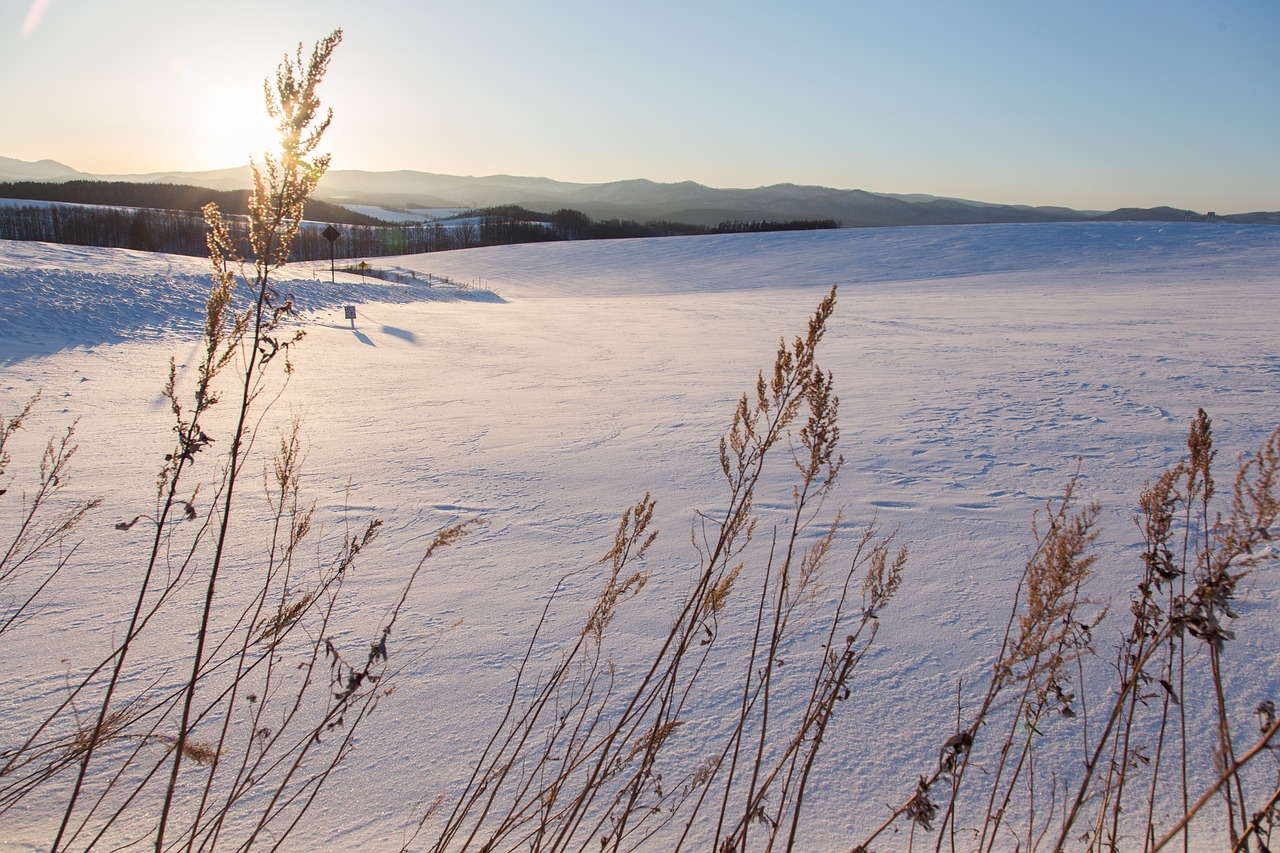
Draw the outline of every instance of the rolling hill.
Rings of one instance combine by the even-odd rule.
[[[1171,206],[1146,209],[1129,208],[1108,212],[1050,206],[1030,207],[917,194],[895,195],[858,190],[784,184],[753,188],[713,188],[691,181],[663,183],[640,179],[594,184],[563,182],[547,178],[500,175],[477,177],[448,175],[406,170],[381,172],[335,169],[326,174],[315,197],[332,203],[401,209],[480,208],[512,204],[545,213],[568,207],[598,220],[617,218],[639,221],[665,221],[707,226],[730,220],[833,219],[849,227],[923,225],[1064,222],[1098,219],[1175,221],[1204,218],[1204,214]],[[0,181],[64,181],[77,179],[187,184],[225,191],[249,186],[248,167],[198,172],[157,172],[138,175],[90,175],[48,159],[33,163],[0,156]],[[1218,218],[1239,223],[1280,223],[1280,212],[1230,214]]]

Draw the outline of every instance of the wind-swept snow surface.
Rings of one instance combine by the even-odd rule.
[[[912,549],[906,580],[830,732],[806,812],[814,816],[804,850],[847,850],[911,792],[954,727],[958,687],[984,683],[1030,546],[1032,517],[1078,470],[1080,498],[1102,503],[1101,575],[1090,593],[1122,614],[1140,569],[1134,518],[1138,490],[1184,454],[1187,424],[1200,406],[1213,417],[1221,461],[1255,449],[1280,419],[1280,228],[1126,223],[882,229],[500,247],[372,261],[374,267],[481,284],[500,298],[469,301],[431,287],[328,279],[327,264],[295,268],[282,283],[304,311],[295,375],[264,429],[263,445],[274,442],[275,423],[299,414],[308,451],[305,486],[333,543],[347,524],[382,517],[386,533],[358,570],[357,626],[374,622],[436,528],[461,519],[486,518],[485,531],[433,559],[390,646],[399,679],[293,849],[399,849],[425,805],[461,779],[497,718],[536,618],[557,580],[605,554],[622,510],[650,490],[662,535],[647,561],[655,579],[615,630],[633,632],[638,646],[663,629],[697,559],[688,538],[696,513],[724,506],[717,447],[738,398],[771,363],[779,338],[795,336],[833,283],[840,299],[818,359],[836,378],[845,465],[834,497],[852,530],[874,519]],[[41,388],[44,395],[24,436],[27,462],[46,436],[78,418],[74,490],[106,498],[85,526],[85,541],[36,618],[42,627],[0,667],[0,738],[9,743],[28,719],[27,707],[63,690],[67,660],[96,651],[119,630],[145,536],[112,527],[147,510],[171,428],[160,392],[173,356],[181,378],[192,369],[206,282],[200,261],[127,252],[0,242],[0,413],[9,415]],[[1280,587],[1273,572],[1252,579],[1231,661],[1230,701],[1246,732],[1252,707],[1280,696]],[[0,840],[15,850],[47,846],[54,815],[31,801],[0,821]],[[570,627],[598,590],[598,576],[577,574],[552,617]],[[145,650],[156,673],[188,646],[193,625],[173,623],[173,647]],[[716,715],[706,712],[679,732],[695,756]],[[253,583],[252,554],[242,554],[226,584]],[[1119,621],[1098,638],[1104,658],[1112,655]],[[342,305],[358,304],[353,329]]]

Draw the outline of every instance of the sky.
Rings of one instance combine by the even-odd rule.
[[[597,0],[490,0],[484,3],[430,0],[287,0],[199,3],[182,0],[5,0],[0,13],[0,157],[50,159],[98,175],[240,166],[266,145],[260,86],[285,53],[341,27],[345,34],[320,93],[336,116],[324,143],[335,169],[412,170],[464,175],[512,174],[587,183],[643,178],[739,188],[788,183],[1098,210],[1165,205],[1201,211],[1280,210],[1280,6],[1279,0],[884,0],[601,3]]]

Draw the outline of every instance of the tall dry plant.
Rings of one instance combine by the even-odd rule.
[[[12,530],[0,544],[0,598],[0,637],[30,618],[37,601],[73,557],[79,544],[70,542],[87,514],[100,506],[100,499],[91,498],[63,504],[59,496],[70,482],[70,468],[78,447],[74,442],[74,424],[66,429],[61,437],[50,439],[45,446],[36,469],[34,481],[29,489],[14,490],[15,475],[7,474],[11,463],[13,441],[40,399],[37,393],[15,414],[6,419],[0,413],[0,500],[4,501],[5,514]]]
[[[811,319],[806,334],[779,346],[771,375],[760,374],[752,393],[742,395],[719,450],[727,497],[723,511],[698,516],[692,533],[698,561],[670,625],[648,655],[637,659],[609,630],[623,607],[640,594],[656,570],[642,564],[656,533],[651,528],[656,505],[648,494],[624,514],[613,546],[598,565],[606,567],[601,593],[557,665],[542,673],[533,664],[549,626],[550,601],[531,639],[502,716],[458,796],[422,815],[418,834],[431,833],[430,850],[635,850],[649,845],[668,850],[802,849],[801,819],[805,796],[828,726],[876,632],[879,613],[899,587],[906,554],[872,526],[839,557],[842,514],[838,509],[822,523],[823,507],[840,468],[837,399],[815,356],[836,300],[834,287]],[[755,508],[764,496],[784,495],[791,510],[770,520]],[[726,665],[739,671],[730,695],[721,694],[723,680],[707,673]],[[727,703],[736,710],[726,722],[707,712]],[[711,751],[690,763],[689,752],[708,743]],[[555,601],[569,579],[564,578],[551,596]],[[734,642],[750,649],[745,660]]]
[[[344,586],[358,558],[378,536],[379,520],[347,532],[325,561],[303,555],[319,551],[313,507],[299,487],[304,455],[299,422],[283,424],[275,451],[257,451],[262,430],[292,371],[288,353],[301,338],[288,297],[277,292],[271,277],[285,261],[303,220],[304,206],[328,166],[329,156],[315,154],[331,117],[321,112],[317,91],[342,34],[336,30],[305,56],[301,44],[266,85],[266,106],[279,131],[280,150],[253,164],[248,256],[242,256],[216,206],[205,208],[214,281],[207,305],[203,346],[192,389],[185,391],[172,360],[164,393],[173,420],[174,448],[163,459],[152,509],[115,525],[120,531],[144,524],[149,545],[120,637],[103,657],[75,674],[65,693],[17,743],[0,746],[0,818],[29,797],[62,802],[61,819],[48,844],[53,851],[146,843],[158,851],[247,848],[268,838],[276,845],[299,825],[334,770],[353,747],[353,736],[389,689],[389,639],[411,587],[430,555],[467,533],[471,523],[440,530],[366,645],[346,649],[334,638],[344,609]],[[27,501],[31,522],[19,528],[0,579],[18,578],[30,557],[64,540],[95,503],[80,504],[36,526],[74,451],[70,432],[60,444],[50,443],[36,493]],[[181,679],[153,674],[135,650],[163,636],[193,612],[195,642]],[[7,444],[26,410],[0,429],[0,459],[8,462]],[[247,473],[262,465],[261,503],[252,505]],[[265,527],[244,517],[262,509],[268,519]],[[213,417],[226,400],[233,406],[228,418]],[[66,554],[42,582],[46,584],[66,561]],[[232,567],[238,582],[223,584]]]
[[[924,833],[937,831],[934,850],[1163,850],[1174,844],[1193,850],[1192,821],[1201,816],[1197,838],[1222,837],[1231,851],[1269,850],[1280,798],[1280,769],[1259,766],[1256,760],[1280,748],[1280,730],[1273,697],[1255,705],[1259,733],[1240,746],[1241,708],[1228,697],[1225,649],[1236,637],[1240,615],[1234,608],[1246,578],[1277,557],[1272,542],[1280,512],[1280,427],[1273,431],[1257,453],[1240,461],[1226,510],[1216,498],[1211,421],[1201,409],[1188,429],[1188,457],[1166,471],[1140,495],[1138,523],[1144,542],[1140,571],[1113,661],[1101,665],[1097,637],[1105,612],[1096,608],[1085,616],[1083,587],[1097,570],[1091,548],[1096,507],[1070,510],[1075,485],[1070,484],[1023,575],[1005,636],[983,696],[968,721],[943,739],[938,765],[876,831],[851,850],[865,851],[902,820]],[[1054,743],[1044,723],[1049,712],[1065,719],[1069,743]],[[1087,700],[1086,684],[1106,683],[1102,668],[1115,676],[1110,692]],[[987,740],[981,736],[999,718],[1008,725],[1003,739]],[[1211,726],[1189,720],[1187,709],[1210,709]],[[974,765],[984,770],[966,799],[961,792]],[[1194,801],[1193,779],[1213,779]],[[937,803],[940,785],[947,795],[945,809]]]

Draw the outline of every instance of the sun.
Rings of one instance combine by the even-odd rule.
[[[204,114],[203,159],[219,168],[245,166],[253,159],[261,163],[263,153],[276,148],[276,131],[266,112],[261,88],[243,91],[229,87],[219,87],[211,93],[208,104],[209,108]]]

